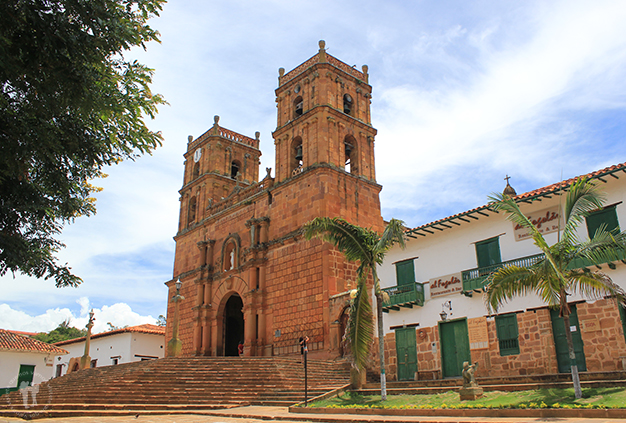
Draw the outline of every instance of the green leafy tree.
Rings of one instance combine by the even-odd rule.
[[[145,47],[147,41],[158,41],[158,33],[146,24],[148,19],[159,14],[165,0],[5,0],[0,2],[0,275],[18,272],[40,278],[53,278],[58,286],[75,286],[83,281],[71,273],[69,266],[57,263],[55,255],[63,245],[57,238],[63,226],[81,215],[88,216],[96,211],[92,193],[99,190],[89,182],[103,175],[103,168],[151,151],[161,144],[161,135],[148,129],[144,122],[145,117],[154,118],[159,104],[165,103],[162,96],[150,93],[153,70],[135,61],[127,61],[122,54],[135,46]]]
[[[41,333],[33,336],[33,338],[46,343],[52,343],[84,337],[87,333],[86,329],[79,329],[70,326],[70,322],[69,319],[64,321],[55,329],[47,333]]]
[[[168,324],[167,323],[166,319],[164,315],[159,315],[156,322],[156,325],[162,327],[164,327]]]
[[[576,398],[581,398],[582,394],[570,326],[570,309],[566,297],[572,293],[579,293],[588,298],[614,297],[622,304],[625,300],[625,292],[611,280],[609,276],[597,270],[592,271],[579,265],[581,263],[600,264],[619,260],[623,258],[626,244],[626,232],[614,234],[606,230],[606,225],[599,228],[590,240],[580,241],[577,236],[577,228],[585,219],[589,212],[602,208],[604,197],[592,183],[585,179],[580,179],[572,183],[567,194],[564,212],[564,229],[559,234],[558,242],[550,246],[539,231],[523,213],[514,199],[506,195],[498,194],[490,197],[492,209],[505,212],[508,219],[530,231],[535,244],[546,256],[530,267],[523,267],[511,265],[501,268],[490,276],[485,299],[489,313],[514,297],[535,293],[548,305],[558,309],[564,323],[573,380]]]
[[[374,283],[374,293],[376,298],[381,387],[381,399],[386,401],[386,383],[384,345],[383,314],[382,306],[384,293],[381,288],[379,279],[377,275],[377,265],[382,264],[385,254],[396,243],[405,248],[404,231],[404,225],[401,220],[391,219],[381,236],[374,231],[351,224],[340,218],[318,217],[304,225],[304,234],[307,240],[317,236],[324,241],[332,243],[351,262],[360,262],[357,271],[357,286],[350,310],[348,329],[348,336],[355,366],[360,370],[364,369],[368,358],[373,338],[373,324],[372,311],[366,281],[371,273]]]

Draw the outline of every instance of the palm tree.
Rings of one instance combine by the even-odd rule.
[[[619,302],[624,303],[626,293],[604,273],[581,267],[579,263],[590,263],[597,264],[611,262],[623,259],[626,248],[626,232],[612,233],[606,230],[606,224],[599,228],[590,240],[579,242],[576,232],[578,227],[589,213],[602,207],[604,197],[593,184],[583,177],[570,185],[565,204],[564,227],[557,242],[550,247],[540,232],[523,213],[514,199],[504,194],[496,194],[490,197],[490,205],[493,210],[506,212],[508,219],[530,231],[535,244],[543,253],[545,257],[530,267],[523,267],[512,265],[501,268],[491,276],[488,282],[485,300],[490,313],[515,296],[521,296],[534,292],[548,305],[559,310],[559,315],[563,318],[576,398],[581,398],[582,394],[570,328],[570,309],[567,302],[567,296],[571,293],[577,292],[588,298],[615,297]]]
[[[304,234],[307,240],[316,237],[331,243],[345,256],[348,261],[358,261],[356,294],[352,300],[348,328],[348,335],[355,367],[360,370],[364,369],[368,356],[373,337],[373,325],[372,312],[366,285],[366,281],[371,272],[374,282],[374,292],[376,296],[378,336],[380,363],[381,399],[386,400],[386,385],[384,347],[383,314],[383,295],[377,274],[377,265],[382,264],[384,255],[396,243],[405,248],[404,233],[404,222],[396,219],[391,219],[381,236],[374,231],[351,224],[340,218],[318,217],[304,225]]]

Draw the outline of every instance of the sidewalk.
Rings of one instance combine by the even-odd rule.
[[[121,423],[127,422],[148,423],[253,423],[265,421],[300,422],[313,422],[344,423],[348,422],[385,423],[419,422],[430,423],[471,423],[475,422],[498,423],[521,423],[554,422],[593,423],[626,423],[626,419],[620,419],[560,418],[501,418],[467,417],[411,416],[389,416],[375,415],[339,414],[290,413],[287,407],[249,406],[220,410],[209,410],[193,414],[178,414],[173,410],[171,415],[155,414],[145,411],[140,412],[136,415],[99,415],[85,416],[83,410],[78,417],[62,417],[38,419],[40,423]],[[19,418],[12,418],[0,417],[0,423],[6,423],[25,422]]]

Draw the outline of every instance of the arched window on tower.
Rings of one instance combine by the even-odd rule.
[[[231,177],[232,179],[236,179],[238,173],[239,173],[241,166],[240,162],[237,160],[233,160],[231,164]]]
[[[291,144],[290,159],[290,167],[292,170],[292,177],[302,172],[303,168],[303,143],[301,137],[295,137]]]
[[[188,226],[189,226],[194,223],[196,219],[197,201],[195,196],[190,198],[189,202],[188,211]]]
[[[352,97],[348,94],[344,94],[343,99],[343,111],[345,114],[352,115],[353,109],[353,101]]]
[[[192,179],[196,179],[200,174],[200,165],[199,163],[195,163],[193,168],[193,172]]]
[[[303,100],[302,96],[298,96],[294,101],[294,119],[296,119],[303,114]]]
[[[356,141],[353,136],[349,135],[344,138],[344,155],[345,159],[344,168],[347,173],[357,174],[357,160]]]

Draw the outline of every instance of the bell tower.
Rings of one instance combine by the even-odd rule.
[[[318,54],[286,74],[282,67],[279,71],[279,86],[275,91],[278,111],[277,116],[277,128],[273,135],[276,147],[276,181],[280,182],[293,177],[312,167],[319,166],[329,166],[368,181],[375,182],[374,149],[374,137],[377,131],[371,126],[370,103],[372,89],[368,82],[368,67],[364,65],[361,72],[326,53],[324,41],[320,41]]]
[[[215,203],[220,201],[232,194],[235,189],[245,188],[258,180],[259,162],[261,154],[259,147],[259,131],[253,139],[219,126],[219,116],[215,116],[212,128],[197,138],[189,137],[185,159],[185,172],[183,186],[180,191],[181,197],[181,202],[179,224],[179,232],[193,226],[208,216],[207,209]]]

